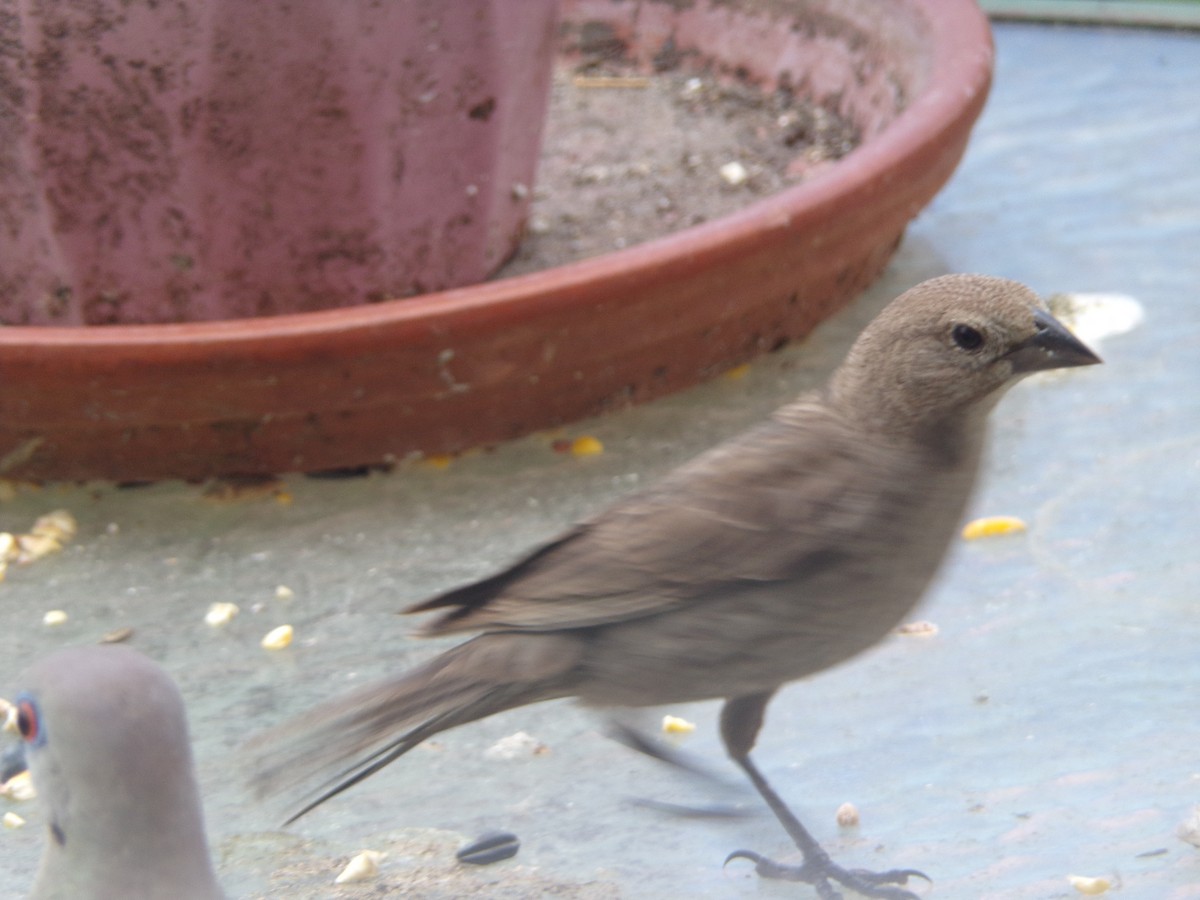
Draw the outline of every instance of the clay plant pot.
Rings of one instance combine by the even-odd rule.
[[[640,0],[562,0],[563,53],[578,50],[582,36],[602,31],[618,41],[627,57],[650,62],[669,41],[673,51],[769,89],[783,77],[859,124],[863,144],[819,175],[731,215],[630,249],[535,274],[365,306],[262,318],[166,325],[0,328],[0,475],[36,479],[143,479],[320,470],[386,462],[419,453],[448,453],[503,440],[685,387],[803,334],[874,280],[894,250],[906,225],[952,174],[987,95],[993,52],[987,21],[971,0]]]
[[[0,220],[6,232],[0,246],[0,322],[11,325],[98,325],[213,320],[292,313],[378,301],[483,281],[509,257],[520,239],[539,151],[554,59],[557,0],[410,0],[383,4],[369,0],[307,0],[297,3],[194,0],[160,4],[102,0],[49,3],[18,0],[0,21],[0,39],[5,47],[0,135]]]

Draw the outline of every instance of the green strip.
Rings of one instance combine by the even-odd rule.
[[[980,6],[989,16],[999,19],[1022,19],[1117,25],[1182,28],[1200,28],[1200,4],[1194,0],[980,0]]]

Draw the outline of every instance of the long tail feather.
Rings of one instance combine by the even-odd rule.
[[[277,794],[300,786],[301,806],[286,822],[291,823],[325,801],[369,777],[436,733],[515,707],[571,694],[569,671],[576,654],[552,651],[574,647],[546,635],[495,634],[482,636],[458,646],[414,670],[371,684],[331,701],[253,739],[247,748],[253,759],[252,783],[258,795]]]

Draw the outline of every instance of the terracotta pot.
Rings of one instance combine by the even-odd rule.
[[[0,222],[8,226],[0,250],[0,321],[6,324],[93,325],[210,320],[300,312],[376,301],[483,281],[511,255],[521,235],[539,151],[554,59],[556,0],[408,0],[398,3],[313,0],[292,4],[205,0],[157,4],[107,0],[49,3],[20,0],[0,22],[0,41],[9,48],[5,115],[0,115]]]
[[[868,140],[821,175],[725,218],[622,251],[534,275],[369,306],[259,319],[178,325],[0,329],[0,468],[7,477],[133,479],[320,470],[458,450],[498,441],[679,389],[805,333],[869,283],[889,259],[907,223],[944,183],[958,163],[989,86],[992,52],[988,23],[971,0],[748,0],[725,2],[570,0],[562,4],[567,45],[598,24],[648,60],[672,37],[676,51],[698,51],[728,70],[767,85],[783,74],[858,120]]]

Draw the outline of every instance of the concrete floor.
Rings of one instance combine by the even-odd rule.
[[[285,479],[290,505],[270,496],[222,503],[187,485],[51,487],[0,504],[0,529],[22,530],[39,514],[63,506],[79,517],[80,536],[65,553],[11,573],[0,587],[2,683],[47,650],[130,625],[134,644],[170,669],[188,701],[208,820],[222,881],[231,897],[361,897],[385,887],[415,897],[810,897],[805,886],[759,883],[746,864],[720,865],[737,846],[786,857],[788,840],[747,791],[721,796],[605,739],[594,716],[565,702],[520,710],[448,733],[282,832],[280,809],[258,805],[245,791],[236,748],[247,736],[351,685],[433,654],[438,647],[405,638],[411,623],[392,615],[407,603],[490,571],[581,517],[766,414],[830,370],[860,327],[891,297],[922,278],[954,270],[1016,277],[1040,290],[1130,294],[1145,308],[1144,324],[1099,346],[1107,365],[1020,385],[997,410],[992,458],[974,513],[1019,515],[1031,523],[1027,534],[961,545],[918,615],[939,625],[935,638],[895,637],[853,663],[787,689],[772,704],[758,762],[831,852],[848,866],[916,866],[935,878],[929,897],[1044,899],[1075,896],[1068,875],[1108,876],[1130,898],[1200,898],[1200,852],[1174,834],[1200,799],[1200,719],[1194,685],[1200,682],[1200,553],[1200,34],[999,25],[996,87],[959,174],[916,223],[882,282],[809,341],[757,362],[748,374],[569,429],[604,441],[605,454],[583,460],[552,452],[546,438],[530,438],[438,468],[417,466],[359,480]],[[20,896],[31,880],[42,836],[36,811],[25,804],[29,827],[0,835],[0,896]],[[456,865],[453,849],[494,827],[517,832],[523,848],[514,860],[479,870]],[[737,820],[678,820],[634,805],[632,797],[696,803],[733,800],[751,815]],[[713,729],[715,703],[670,709],[700,724],[684,746],[733,777]],[[390,853],[376,884],[335,890],[331,882],[347,857],[365,846]],[[516,730],[536,736],[551,752],[507,761],[485,758],[483,750]],[[281,653],[259,649],[259,637],[285,620],[296,627],[296,644]],[[211,601],[236,601],[243,613],[222,631],[202,622]],[[845,800],[860,807],[861,827],[839,832],[833,812]],[[54,607],[70,612],[68,624],[46,629],[41,615]],[[273,597],[279,584],[296,592],[288,602]]]

